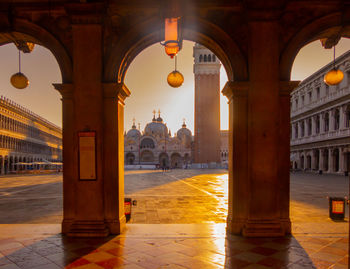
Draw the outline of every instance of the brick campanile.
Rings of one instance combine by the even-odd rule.
[[[213,162],[220,163],[220,68],[221,64],[215,55],[209,50],[200,44],[196,43],[193,50],[194,64],[195,88],[195,129],[194,152],[194,163],[208,163]]]

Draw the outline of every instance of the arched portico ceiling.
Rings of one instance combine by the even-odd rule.
[[[21,40],[31,42],[45,47],[50,50],[55,57],[59,65],[61,71],[62,81],[64,83],[68,83],[72,82],[72,62],[70,57],[68,53],[62,44],[51,34],[43,28],[35,24],[23,19],[14,19],[9,32],[7,25],[3,27],[0,21],[0,29],[8,29],[5,31],[0,32],[0,45],[2,45],[13,42],[15,40]]]
[[[226,70],[229,80],[243,80],[247,79],[247,63],[245,57],[236,43],[219,27],[207,21],[192,17],[183,18],[182,31],[183,39],[200,43],[215,53],[223,64]],[[128,68],[136,56],[142,51],[153,44],[158,43],[163,40],[162,27],[163,21],[159,18],[155,18],[138,24],[129,31],[113,46],[107,47],[105,70],[104,77],[105,81],[115,81],[117,77],[118,82],[123,82]]]
[[[350,38],[350,23],[345,24],[342,18],[342,13],[332,13],[334,14],[327,15],[317,19],[305,26],[293,36],[281,54],[280,61],[280,78],[282,81],[286,81],[290,80],[291,71],[294,60],[300,49],[309,43],[324,38],[331,38],[337,35],[344,37]]]

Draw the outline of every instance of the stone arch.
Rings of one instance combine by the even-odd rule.
[[[141,152],[141,156],[140,156],[142,164],[143,163],[153,163],[154,161],[154,155],[152,151],[148,150],[145,150]]]
[[[128,152],[125,157],[126,163],[126,164],[130,165],[134,164],[135,160],[135,155],[133,153],[129,152]]]
[[[237,43],[219,27],[207,21],[192,17],[187,17],[182,21],[186,22],[182,26],[182,33],[183,39],[200,43],[215,53],[222,63],[225,68],[229,80],[233,80],[242,81],[248,78],[247,60]],[[144,21],[137,25],[128,32],[114,45],[107,48],[105,62],[104,81],[123,83],[128,68],[131,63],[138,54],[151,45],[162,41],[162,28],[163,22],[158,18],[154,18],[147,21]]]
[[[144,138],[142,139],[140,144],[140,148],[153,148],[151,149],[155,148],[155,143],[153,139],[149,137]]]
[[[340,33],[341,36],[350,38],[350,25],[345,26],[342,17],[342,13],[333,13],[312,21],[312,22],[302,28],[302,30],[298,32],[289,40],[284,48],[281,53],[280,62],[280,80],[285,81],[289,81],[294,60],[301,48],[310,43],[318,39],[330,37],[335,34]]]
[[[162,167],[168,167],[169,165],[169,157],[167,153],[166,152],[162,152],[159,156],[159,166]]]
[[[171,155],[171,167],[174,168],[182,168],[182,159],[180,154],[176,152]]]
[[[22,40],[30,42],[43,46],[51,51],[55,58],[60,68],[61,72],[62,82],[64,83],[68,83],[72,82],[72,61],[70,56],[68,52],[61,43],[58,39],[57,39],[50,33],[43,28],[37,25],[26,20],[15,18],[11,26],[12,30],[10,34],[16,39]],[[3,45],[12,42],[8,32],[0,32],[0,45]]]

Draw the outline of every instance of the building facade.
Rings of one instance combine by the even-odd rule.
[[[303,81],[291,94],[291,165],[293,169],[298,169],[317,172],[345,174],[347,175],[350,169],[350,50],[336,59],[335,66],[344,72],[344,80],[338,86],[328,86],[323,82],[323,78],[326,73],[333,68],[333,63],[327,65]]]
[[[208,49],[200,44],[196,43],[193,49],[195,86],[195,112],[194,116],[195,120],[194,159],[194,163],[221,163],[220,140],[220,69],[221,65],[219,59]]]
[[[191,131],[186,126],[185,121],[181,128],[172,136],[160,115],[160,112],[157,119],[154,114],[152,121],[146,125],[143,132],[136,128],[135,121],[132,126],[132,127],[124,136],[124,158],[126,167],[134,168],[145,167],[157,167],[182,168],[186,167],[192,162],[191,157],[191,146],[193,137]]]
[[[49,122],[43,118],[37,115],[25,108],[2,96],[0,99],[0,174],[5,174],[48,169],[60,169],[62,166],[62,130],[57,126]]]

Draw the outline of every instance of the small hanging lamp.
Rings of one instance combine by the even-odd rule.
[[[344,76],[343,72],[335,67],[335,47],[334,45],[333,60],[333,66],[332,70],[331,70],[325,74],[324,78],[324,82],[328,85],[331,86],[338,85],[343,80]]]
[[[165,18],[165,28],[164,26],[165,32],[165,41],[160,43],[165,47],[165,51],[167,55],[168,55],[172,58],[181,50],[182,46],[180,35],[179,18],[175,17],[171,18]]]
[[[20,89],[24,89],[29,85],[29,81],[26,76],[22,73],[21,72],[21,52],[22,51],[18,50],[19,60],[19,72],[18,72],[11,76],[11,80],[10,78],[11,83],[15,88]]]
[[[182,74],[178,71],[177,70],[177,58],[175,55],[175,70],[168,74],[167,81],[170,86],[176,88],[180,87],[183,83],[184,82],[184,78]]]

